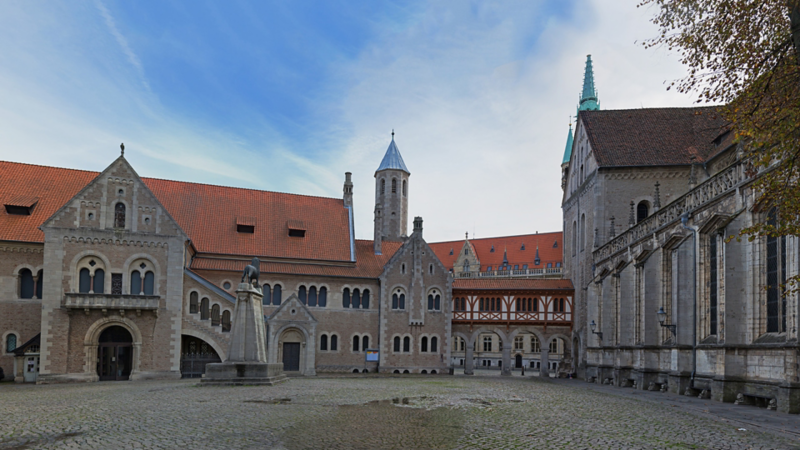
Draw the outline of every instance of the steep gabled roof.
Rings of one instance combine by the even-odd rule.
[[[4,207],[0,206],[0,240],[9,241],[35,242],[40,243],[44,242],[44,234],[38,227],[51,216],[99,174],[94,172],[6,162],[0,162],[0,201],[3,205],[24,203],[26,198],[37,199],[29,215],[20,215],[8,214]]]
[[[204,253],[334,261],[351,261],[351,241],[348,210],[341,199],[316,197],[157,179],[141,178],[188,236],[197,250]],[[44,243],[44,234],[38,227],[98,176],[98,172],[85,171],[0,161],[0,201],[15,203],[37,198],[30,215],[13,215],[0,208],[0,240]],[[237,233],[237,224],[255,224],[253,233]],[[304,228],[304,237],[288,236],[289,227]]]
[[[706,107],[680,108],[654,108],[623,110],[587,111],[579,111],[579,120],[585,128],[595,159],[600,167],[656,166],[688,165],[694,162],[701,163],[716,152],[715,139],[727,130],[725,121],[718,112],[716,107]]]
[[[503,259],[506,249],[509,266],[518,265],[522,267],[525,263],[530,268],[539,268],[546,267],[547,263],[558,263],[562,261],[563,232],[551,232],[516,236],[494,237],[468,240],[481,264],[481,271],[486,270],[489,265],[494,269],[503,264]],[[464,240],[433,243],[428,244],[448,270],[452,268],[459,255],[458,249],[462,249]],[[540,264],[535,266],[535,260],[537,245],[539,250]],[[453,255],[450,255],[450,249],[454,249]],[[494,246],[494,252],[490,251]]]

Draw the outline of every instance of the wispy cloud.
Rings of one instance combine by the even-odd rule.
[[[111,14],[101,0],[95,0],[95,4],[103,18],[110,32],[120,47],[127,59],[137,72],[144,88],[148,91],[151,90],[146,78],[143,66],[139,58],[131,48],[127,40],[119,30]]]

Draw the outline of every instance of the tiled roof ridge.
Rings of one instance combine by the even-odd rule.
[[[581,114],[600,114],[620,112],[639,111],[652,111],[675,110],[686,110],[709,109],[718,109],[725,105],[709,105],[705,106],[693,106],[689,107],[675,106],[658,107],[636,108],[590,110],[580,111]]]
[[[206,186],[210,187],[246,191],[295,196],[293,197],[300,197],[329,200],[337,200],[342,201],[342,198],[332,197],[327,197],[304,194],[300,194],[276,191],[265,190],[261,189],[244,187],[239,187],[206,183],[190,181],[172,180],[164,178],[150,177],[140,177],[144,180],[162,181],[165,182],[196,185],[201,186]]]
[[[71,171],[84,173],[89,174],[99,175],[103,171],[96,171],[70,168],[54,166],[42,164],[37,164],[21,162],[4,160],[0,160],[0,164],[7,164],[20,165],[53,169]]]
[[[502,239],[533,236],[539,236],[551,234],[562,234],[564,231],[554,231],[550,232],[544,232],[524,234],[504,236],[498,236],[482,238],[471,238],[467,239],[471,242],[474,241],[482,241],[494,239]],[[443,241],[431,242],[428,244],[436,244],[459,243],[465,241],[462,239],[461,240]]]

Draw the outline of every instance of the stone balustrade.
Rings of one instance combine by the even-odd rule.
[[[549,278],[560,277],[562,273],[562,267],[556,267],[554,268],[533,268],[514,270],[499,270],[479,272],[478,271],[462,272],[458,272],[454,274],[455,278],[527,278],[536,277]]]

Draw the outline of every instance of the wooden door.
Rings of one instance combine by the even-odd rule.
[[[283,371],[300,371],[300,343],[283,343],[283,365],[284,363]]]

